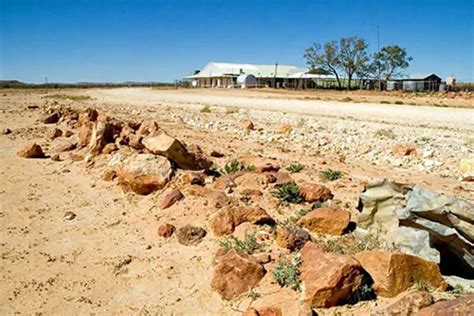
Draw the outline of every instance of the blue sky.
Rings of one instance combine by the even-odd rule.
[[[209,61],[292,64],[304,67],[303,51],[313,42],[321,42],[356,35],[367,39],[370,51],[377,50],[377,21],[380,26],[380,45],[397,44],[405,48],[413,59],[412,66],[405,72],[413,74],[435,72],[443,78],[452,74],[461,80],[474,81],[474,0],[402,0],[392,1],[346,0],[240,1],[186,0],[173,1],[117,0],[90,1],[80,0],[0,0],[0,79],[15,79],[27,82],[42,82],[47,75],[49,82],[70,82],[89,81],[100,82],[143,81],[174,81],[205,65]]]

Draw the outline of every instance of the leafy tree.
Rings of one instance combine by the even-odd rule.
[[[371,66],[371,72],[378,78],[386,80],[386,81],[392,78],[402,76],[401,70],[407,68],[412,58],[408,56],[406,50],[402,48],[397,45],[392,45],[383,47],[380,51],[374,54],[373,58],[373,62]]]
[[[339,61],[340,67],[344,70],[347,75],[348,81],[348,88],[351,89],[351,82],[354,75],[359,73],[359,70],[364,68],[369,60],[367,53],[367,48],[368,46],[364,39],[353,36],[355,37],[341,38],[340,40],[339,57]]]
[[[339,53],[339,49],[337,41],[332,41],[324,44],[324,48],[319,44],[315,43],[304,52],[304,57],[307,61],[308,66],[313,70],[318,69],[322,70],[328,73],[335,75],[338,85],[339,89],[343,88],[342,87],[338,72],[339,67],[340,69]]]

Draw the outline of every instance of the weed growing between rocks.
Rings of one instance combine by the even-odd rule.
[[[254,301],[260,297],[261,297],[261,294],[257,292],[258,291],[254,288],[253,288],[247,293],[247,297],[251,299],[253,301]]]
[[[305,166],[301,164],[297,163],[298,164],[291,164],[285,168],[285,169],[291,173],[297,173],[303,170]]]
[[[373,300],[376,299],[376,295],[373,289],[370,284],[373,283],[370,277],[366,276],[363,284],[354,292],[347,298],[347,303],[352,305],[356,304],[361,301]]]
[[[343,175],[341,171],[328,168],[329,169],[324,170],[320,172],[320,178],[323,180],[330,181],[334,181],[340,179],[342,176]]]
[[[262,245],[258,243],[256,239],[255,234],[247,234],[244,239],[245,240],[238,240],[234,238],[228,238],[221,241],[221,246],[226,252],[232,249],[236,249],[236,250],[244,252],[248,254],[253,254],[254,252],[262,247]]]
[[[375,136],[380,138],[395,139],[396,137],[396,136],[392,129],[380,129],[375,132]]]
[[[303,198],[300,194],[300,188],[296,183],[293,182],[284,184],[273,192],[273,195],[283,201],[290,203],[302,203],[304,199]]]
[[[212,112],[209,105],[206,105],[202,108],[201,108],[200,112],[203,113],[210,113]]]
[[[465,288],[460,284],[457,284],[448,291],[455,296],[461,296],[467,294],[467,292]]]
[[[253,165],[245,165],[235,159],[234,159],[229,162],[225,164],[223,169],[222,172],[224,174],[230,174],[235,173],[240,171],[251,172],[255,171],[255,166]]]
[[[301,288],[300,272],[301,262],[302,264],[300,253],[295,253],[291,259],[286,258],[278,261],[273,271],[273,275],[276,281],[280,286],[285,287],[289,287],[295,290],[299,291]]]

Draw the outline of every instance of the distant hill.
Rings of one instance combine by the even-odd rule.
[[[152,82],[138,82],[128,81],[121,83],[104,82],[100,83],[94,82],[88,82],[66,83],[50,83],[36,84],[26,83],[16,80],[0,80],[0,89],[21,88],[80,88],[103,87],[127,87],[131,86],[138,87],[153,87],[174,86],[174,83]]]

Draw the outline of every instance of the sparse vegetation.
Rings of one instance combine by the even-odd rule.
[[[291,203],[299,203],[303,202],[303,198],[300,194],[300,188],[296,183],[292,182],[291,183],[287,183],[278,188],[277,190],[273,191],[273,195],[280,199],[280,200]]]
[[[453,295],[458,296],[465,295],[467,292],[464,287],[460,284],[458,284],[454,286],[450,291]]]
[[[234,159],[229,162],[225,164],[223,169],[222,172],[224,174],[230,174],[241,171],[251,172],[255,171],[255,166],[251,164],[249,165],[245,165],[237,160],[235,159]]]
[[[390,104],[390,102],[385,100],[383,100],[379,102],[381,103],[379,104]]]
[[[295,253],[291,259],[282,259],[277,262],[275,267],[273,270],[273,275],[275,279],[278,284],[284,287],[289,287],[295,290],[300,290],[301,283],[299,270],[301,265],[301,258],[299,253]]]
[[[64,99],[66,99],[74,101],[79,101],[90,100],[91,98],[90,96],[86,95],[77,95],[59,94],[51,94],[53,95],[49,95],[45,96],[45,98]]]
[[[261,297],[261,294],[257,292],[258,291],[254,288],[253,288],[247,293],[247,297],[251,299],[253,301],[254,301],[260,297]]]
[[[303,164],[297,163],[295,164],[291,164],[285,168],[285,169],[291,173],[297,173],[303,170],[305,166]]]
[[[347,302],[349,304],[353,305],[361,301],[372,300],[376,298],[375,292],[374,291],[370,285],[368,283],[366,279],[365,282],[353,293],[348,297]]]
[[[346,97],[342,99],[341,98],[341,102],[351,102],[354,100],[350,97]]]
[[[244,239],[245,240],[239,240],[231,237],[226,239],[222,240],[220,244],[222,248],[226,251],[233,249],[244,252],[248,254],[252,254],[262,246],[258,243],[256,239],[255,234],[247,234]]]
[[[210,113],[212,112],[210,107],[209,105],[205,105],[205,106],[201,108],[200,112],[203,113]]]
[[[337,180],[341,178],[343,174],[342,172],[338,170],[334,170],[330,168],[327,169],[320,172],[320,178],[327,181],[333,181]]]
[[[405,104],[404,103],[403,101],[398,100],[394,102],[394,104],[401,105]]]
[[[375,136],[380,138],[395,139],[396,135],[394,133],[392,129],[380,129],[375,132]]]
[[[239,108],[234,106],[229,106],[227,107],[226,108],[226,112],[227,114],[231,114],[238,113],[239,112]]]

